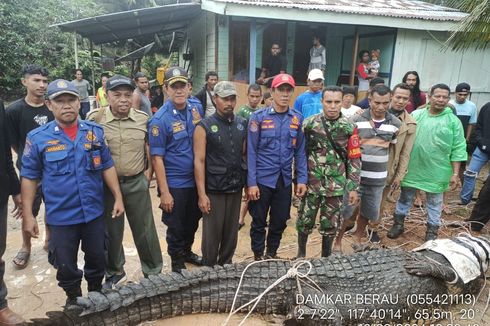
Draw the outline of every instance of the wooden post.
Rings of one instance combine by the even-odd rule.
[[[73,34],[74,38],[74,50],[75,64],[75,68],[78,69],[79,67],[78,52],[77,35],[75,30]]]
[[[353,42],[353,44],[352,61],[350,74],[349,79],[349,85],[352,86],[354,85],[354,80],[356,71],[357,55],[357,54],[359,50],[359,33],[357,25],[355,28],[355,34]]]
[[[92,40],[90,40],[90,44],[91,62],[92,80],[93,92],[93,96],[97,95],[96,94],[95,83],[95,68],[93,52],[93,44]]]

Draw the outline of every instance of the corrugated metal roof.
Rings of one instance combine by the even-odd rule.
[[[188,22],[198,15],[201,11],[201,4],[193,3],[181,3],[179,4],[167,5],[114,13],[53,25],[58,27],[65,32],[75,32],[91,40],[97,44],[129,39],[148,35],[169,33],[178,30],[185,29]]]
[[[409,18],[440,21],[458,21],[468,15],[455,9],[441,6],[421,1],[411,0],[308,0],[212,0],[215,2],[235,4],[249,6],[271,7],[292,9],[328,11],[333,12],[355,14],[361,14],[402,18]]]

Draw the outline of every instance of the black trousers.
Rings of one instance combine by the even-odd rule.
[[[7,299],[6,301],[7,293],[7,289],[4,280],[5,266],[5,262],[2,258],[4,253],[5,253],[6,247],[7,224],[8,206],[8,201],[3,200],[3,198],[0,198],[0,258],[0,310],[7,307]]]
[[[89,291],[101,289],[100,288],[105,272],[105,226],[103,216],[86,223],[62,226],[50,225],[51,237],[49,241],[49,251],[48,260],[57,270],[57,275],[58,285],[65,290],[67,294],[72,293],[80,288],[82,276],[84,276],[88,284]],[[77,266],[78,251],[80,244],[84,255],[85,264],[83,272]]]
[[[490,175],[486,180],[484,185],[480,191],[477,201],[474,207],[470,217],[468,220],[470,222],[475,222],[471,224],[471,231],[480,231],[484,226],[490,219]]]
[[[290,217],[290,212],[292,189],[292,184],[285,186],[281,175],[279,178],[275,189],[259,184],[260,197],[258,201],[249,201],[249,211],[252,217],[250,234],[251,238],[251,246],[255,255],[262,255],[264,251],[266,237],[267,239],[267,254],[271,255],[275,255],[279,247],[283,232],[285,230],[287,221]],[[267,215],[270,215],[269,219],[269,223],[267,223]],[[267,237],[266,235],[266,227],[268,227]]]
[[[198,227],[199,221],[202,215],[198,205],[198,197],[196,187],[190,188],[168,188],[174,200],[174,206],[171,213],[163,213],[162,220],[167,227],[166,237],[168,253],[171,257],[178,257],[186,254],[190,252],[194,239],[195,233]]]

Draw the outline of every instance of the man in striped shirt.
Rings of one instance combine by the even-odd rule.
[[[360,141],[362,166],[361,171],[360,193],[361,197],[360,212],[357,221],[357,225],[355,235],[359,243],[366,234],[366,228],[369,221],[372,227],[378,224],[379,217],[379,213],[382,196],[386,181],[389,155],[389,147],[391,143],[396,143],[396,137],[401,124],[400,120],[393,115],[387,112],[390,104],[391,94],[389,87],[382,85],[377,85],[371,89],[368,96],[370,108],[366,110],[360,115],[355,115],[350,119],[357,125]],[[380,240],[376,231],[370,231],[370,242],[379,242]]]

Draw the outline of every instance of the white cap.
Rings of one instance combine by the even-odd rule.
[[[317,80],[319,79],[324,80],[324,76],[322,71],[319,69],[313,69],[309,72],[308,77],[308,79],[312,81]]]

